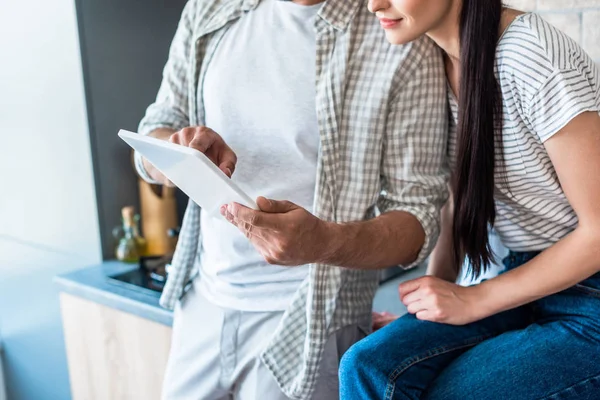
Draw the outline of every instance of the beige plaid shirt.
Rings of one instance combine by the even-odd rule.
[[[422,262],[432,250],[439,232],[439,210],[447,196],[446,185],[447,108],[445,78],[440,52],[429,39],[421,39],[405,46],[391,46],[376,18],[368,12],[365,0],[326,0],[319,12],[315,24],[317,38],[316,71],[317,114],[320,134],[320,154],[318,162],[314,212],[319,218],[340,223],[370,219],[381,213],[399,210],[412,214],[420,221],[426,233],[426,241],[415,264]],[[332,333],[346,326],[357,324],[369,330],[373,297],[378,284],[379,272],[353,270],[314,263],[261,358],[273,374],[286,395],[294,399],[309,399],[313,390],[325,342]],[[177,130],[188,126],[204,125],[204,111],[201,87],[207,65],[227,28],[246,13],[255,9],[260,0],[190,0],[186,6],[171,48],[156,102],[150,105],[138,131],[143,135],[163,126]],[[187,208],[171,271],[161,299],[162,306],[172,309],[196,274],[196,265],[200,235],[200,208],[191,201]]]

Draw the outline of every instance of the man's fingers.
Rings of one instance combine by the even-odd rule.
[[[169,138],[169,142],[176,144],[181,144],[180,142],[180,138],[178,134],[179,133],[173,133]]]
[[[388,312],[384,312],[380,313],[376,312],[372,312],[372,324],[373,330],[377,330],[388,325],[394,321],[399,318],[398,316]]]
[[[251,224],[244,222],[242,222],[237,225],[242,232],[248,239],[252,239],[253,235],[254,228]]]
[[[226,165],[222,164],[219,167],[219,168],[227,177],[231,178],[233,174],[234,170],[230,165]]]
[[[170,136],[169,141],[173,143],[185,146],[198,150],[204,154],[228,176],[231,177],[235,169],[237,161],[237,157],[234,151],[229,147],[218,133],[207,127],[187,127],[177,132]]]
[[[177,144],[184,146],[189,146],[189,143],[193,140],[194,136],[194,132],[195,128],[188,127],[174,133],[169,137],[169,142]]]
[[[375,331],[376,331],[386,326],[387,325],[385,321],[376,321],[374,320],[372,324],[372,330]]]
[[[219,134],[208,128],[204,127],[203,128],[199,128],[189,146],[203,153],[228,176],[231,177],[235,169],[237,161],[237,157],[235,153],[224,141]]]
[[[198,128],[190,142],[189,142],[188,146],[197,150],[204,154],[212,147],[220,136],[219,136],[213,131],[207,128]]]
[[[224,204],[220,209],[221,215],[226,218],[228,222],[229,222],[236,227],[248,238],[253,240],[256,239],[260,239],[262,243],[267,241],[263,236],[262,232],[246,222],[239,220],[232,214],[228,211],[228,207]]]
[[[220,207],[220,212],[223,217],[224,217],[231,223],[237,227],[238,225],[238,223],[234,216],[230,213],[227,206],[225,205],[224,205]]]
[[[262,227],[263,219],[262,213],[260,211],[256,211],[249,208],[236,203],[234,203],[227,206],[228,211],[239,221],[258,227]]]
[[[227,206],[228,211],[238,220],[249,224],[255,227],[263,229],[268,229],[278,231],[280,226],[279,215],[271,215],[261,211],[253,210],[237,203],[232,203]]]
[[[262,196],[257,198],[257,204],[262,211],[269,213],[286,213],[291,211],[297,208],[298,206],[288,201],[280,201],[268,199]]]
[[[237,161],[237,157],[234,151],[224,143],[223,144],[224,147],[220,153],[220,157],[217,161],[219,167],[227,176],[231,177],[234,173]]]

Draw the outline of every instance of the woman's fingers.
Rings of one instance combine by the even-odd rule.
[[[421,311],[427,310],[426,306],[423,301],[419,300],[417,300],[407,305],[407,311],[411,314],[415,314]]]
[[[409,304],[421,299],[422,293],[418,290],[415,291],[410,293],[401,298],[402,303],[406,306]]]

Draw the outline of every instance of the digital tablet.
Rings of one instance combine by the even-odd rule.
[[[220,215],[220,207],[225,204],[236,202],[253,209],[259,209],[254,200],[245,193],[223,172],[207,157],[201,152],[191,148],[155,138],[123,130],[119,130],[118,136],[138,152],[205,211],[214,216]]]

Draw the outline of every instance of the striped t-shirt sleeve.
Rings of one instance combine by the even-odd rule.
[[[600,96],[597,83],[589,80],[578,70],[571,69],[567,70],[557,70],[549,77],[532,99],[529,108],[529,122],[543,143],[563,128],[573,119],[582,113],[589,111],[600,112],[599,100]]]
[[[590,111],[600,112],[600,72],[598,68],[584,51],[561,32],[557,31],[545,22],[536,26],[536,32],[540,39],[561,35],[563,46],[554,46],[541,39],[540,47],[544,48],[543,54],[536,54],[537,62],[541,68],[537,71],[544,75],[541,80],[541,84],[531,98],[525,101],[526,118],[532,129],[543,143],[563,128],[573,119],[582,113]],[[531,51],[529,58],[535,53]]]

